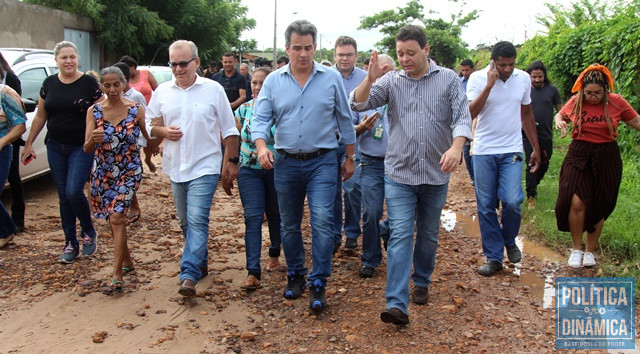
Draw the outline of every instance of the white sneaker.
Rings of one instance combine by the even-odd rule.
[[[578,268],[582,266],[582,261],[583,251],[579,250],[572,250],[572,252],[570,256],[568,261],[568,265],[573,268]],[[593,259],[593,255],[592,258],[590,259]]]
[[[596,265],[596,262],[594,256],[591,252],[585,252],[584,255],[583,259],[582,264],[584,267],[590,267]]]

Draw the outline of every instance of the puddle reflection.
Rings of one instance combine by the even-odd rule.
[[[513,269],[513,273],[520,278],[520,282],[524,285],[528,286],[535,298],[541,301],[544,309],[554,306],[555,293],[554,282],[554,273],[546,274],[543,279],[535,273],[521,268],[523,264],[519,263]],[[443,210],[441,216],[442,227],[447,231],[451,231],[458,225],[464,234],[474,236],[480,237],[480,230],[478,221],[476,217],[471,217],[456,213],[450,210]],[[518,236],[516,239],[516,243],[523,253],[532,255],[543,262],[555,263],[564,261],[564,257],[552,250],[531,240]]]

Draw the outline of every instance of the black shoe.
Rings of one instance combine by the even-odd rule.
[[[360,268],[358,275],[359,274],[360,277],[365,278],[372,278],[374,273],[374,268],[364,265]]]
[[[347,238],[345,244],[345,248],[353,249],[357,247],[357,238]]]
[[[427,304],[428,300],[428,289],[427,287],[423,287],[415,286],[413,292],[413,302],[416,304],[421,304],[419,305]]]
[[[287,276],[288,282],[284,292],[284,297],[288,299],[296,299],[300,297],[306,286],[305,275],[299,275],[294,272],[289,272]]]
[[[16,232],[15,230],[14,234],[18,234],[23,232],[25,229],[25,227],[24,226],[16,225]]]
[[[493,260],[489,260],[482,266],[478,269],[478,274],[489,277],[493,275],[497,272],[501,270],[502,270],[502,264],[499,262]]]
[[[385,250],[386,251],[387,251],[389,239],[390,238],[390,234],[388,233],[383,233],[381,232],[380,236],[383,242],[383,246]]]
[[[335,255],[339,249],[341,245],[341,240],[336,240],[335,242],[334,240],[333,254],[335,257]]]
[[[187,297],[192,297],[196,295],[196,291],[195,284],[192,280],[188,279],[185,279],[182,283],[178,291],[179,294],[184,296]]]
[[[310,309],[316,313],[318,313],[327,307],[325,291],[325,285],[320,279],[316,279],[310,287],[310,292],[309,305]]]
[[[200,266],[199,268],[201,272],[201,273],[200,280],[208,275],[208,266]]]
[[[381,313],[380,317],[383,323],[392,323],[396,325],[407,325],[409,322],[409,316],[403,313],[400,309],[396,308],[389,308]]]
[[[522,255],[520,250],[516,244],[515,244],[511,246],[505,246],[505,247],[507,251],[507,256],[510,262],[513,263],[518,263],[522,260]]]

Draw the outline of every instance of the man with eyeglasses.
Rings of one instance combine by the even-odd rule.
[[[164,139],[162,170],[169,176],[179,223],[185,238],[185,244],[182,256],[179,294],[186,296],[195,296],[197,282],[208,273],[208,254],[207,249],[209,229],[209,215],[215,189],[220,178],[225,189],[232,189],[232,182],[238,175],[238,153],[239,133],[224,90],[217,82],[198,76],[196,70],[200,64],[197,47],[192,41],[177,40],[169,48],[169,64],[176,79],[163,83],[154,91],[148,106],[146,115],[147,129],[152,136]],[[220,136],[224,138],[226,147],[223,164]],[[221,163],[223,167],[220,177]]]
[[[467,86],[467,96],[470,103],[471,116],[477,121],[474,137],[473,158],[474,180],[483,251],[488,261],[477,270],[480,275],[491,276],[501,270],[505,251],[510,262],[517,263],[521,261],[522,256],[516,242],[521,223],[521,204],[524,198],[521,182],[523,157],[522,129],[527,136],[533,149],[529,165],[533,174],[540,165],[540,152],[534,119],[531,107],[531,82],[528,73],[515,68],[516,50],[512,43],[504,41],[495,44],[491,51],[491,60],[488,66],[471,74]],[[500,220],[497,213],[498,201],[502,207]]]
[[[221,63],[223,67],[223,70],[213,75],[211,79],[219,83],[223,87],[225,91],[232,110],[234,110],[245,102],[247,83],[245,77],[238,72],[235,67],[237,62],[233,53],[228,52],[223,54]]]
[[[258,152],[258,159],[263,169],[275,168],[275,182],[281,218],[282,244],[287,262],[288,282],[284,292],[284,298],[299,299],[307,285],[305,278],[307,272],[301,226],[306,195],[310,213],[313,268],[307,279],[310,290],[309,305],[311,310],[318,312],[327,306],[325,288],[332,269],[333,231],[333,208],[337,187],[336,177],[341,172],[343,181],[349,179],[353,175],[355,158],[355,133],[351,120],[347,97],[339,75],[333,70],[314,61],[317,43],[317,31],[314,25],[304,19],[290,23],[285,32],[285,49],[290,58],[289,65],[277,70],[266,78],[255,105],[252,136]],[[266,146],[266,140],[273,124],[277,124],[274,155]],[[344,144],[347,157],[341,167],[337,163],[338,137],[335,132],[340,132],[340,142]]]
[[[353,249],[357,247],[357,239],[361,232],[360,224],[361,216],[361,195],[359,181],[359,173],[357,167],[355,173],[349,180],[342,183],[339,175],[337,176],[338,186],[334,207],[334,254],[342,243],[342,229],[343,225],[342,212],[342,192],[344,192],[344,230],[346,237],[345,248]],[[345,88],[347,96],[366,78],[367,72],[355,66],[358,57],[356,40],[347,36],[341,36],[335,41],[334,54],[335,66],[332,67],[341,74],[343,84]],[[353,126],[357,125],[359,120],[359,116],[357,112],[350,111],[350,114]],[[344,159],[345,155],[344,150],[344,146],[340,144],[338,158],[340,164]],[[359,155],[356,143],[356,158],[355,165],[358,166],[359,162]]]

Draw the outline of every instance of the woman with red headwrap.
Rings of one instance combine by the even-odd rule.
[[[555,208],[558,230],[572,233],[573,248],[567,265],[576,268],[581,266],[588,267],[596,265],[593,254],[602,231],[604,222],[615,208],[622,175],[622,162],[619,148],[616,142],[618,124],[622,121],[632,128],[640,131],[640,117],[624,98],[611,92],[614,86],[612,76],[604,65],[594,64],[584,70],[577,79],[572,89],[572,93],[576,93],[555,117],[555,125],[565,138],[569,122],[573,123],[572,140],[560,172],[559,192]],[[586,251],[582,252],[582,240],[586,230]]]

